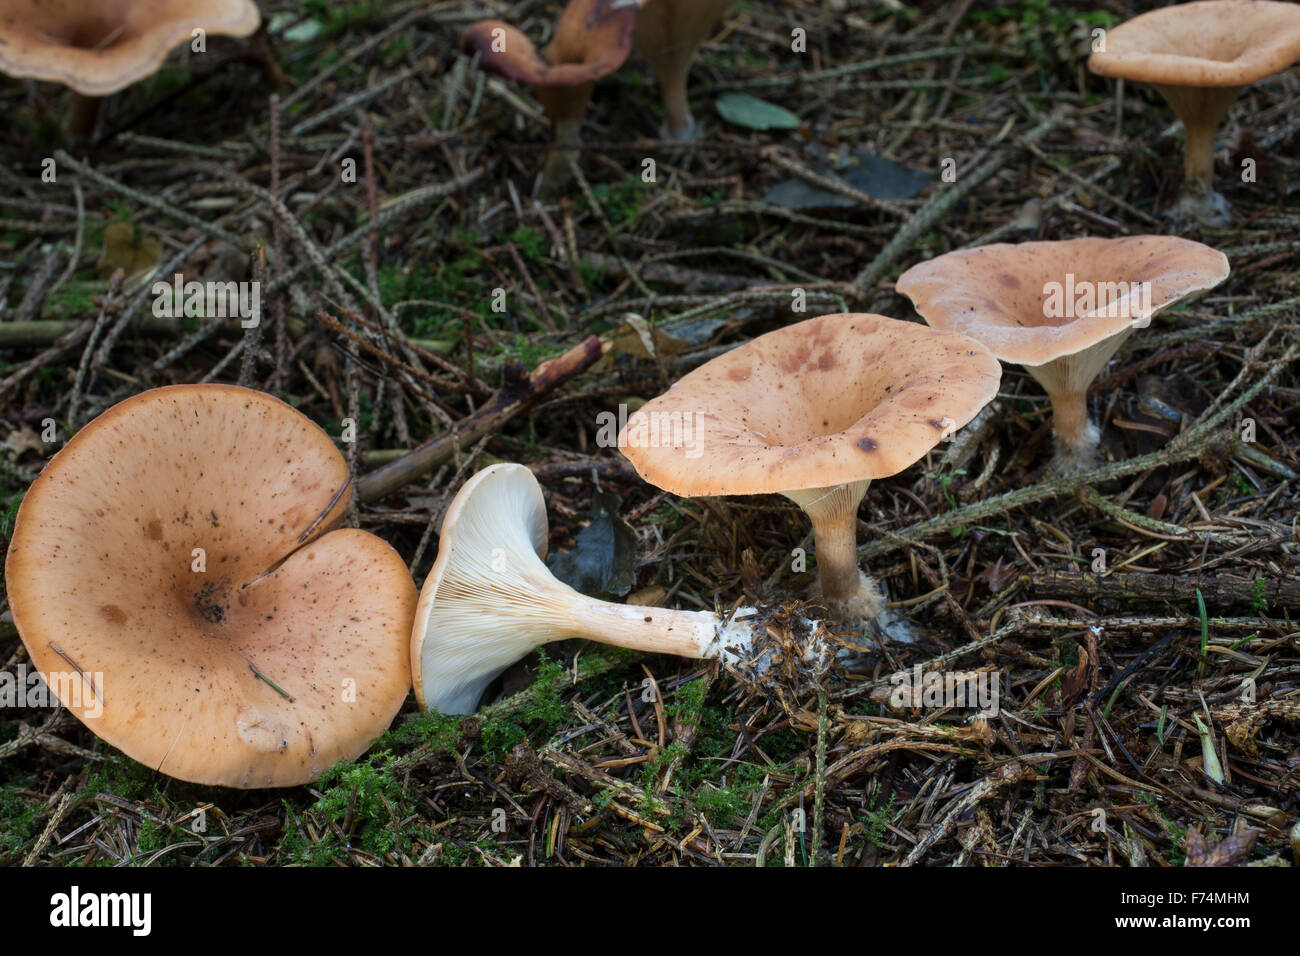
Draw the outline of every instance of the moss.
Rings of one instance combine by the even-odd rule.
[[[13,785],[0,786],[0,860],[19,853],[38,835],[39,826],[38,815],[41,808],[40,802],[19,794],[20,787]]]
[[[402,788],[389,772],[379,769],[390,762],[392,755],[383,750],[364,761],[346,761],[335,764],[315,784],[321,795],[306,812],[325,825],[317,828],[323,835],[319,842],[312,843],[298,814],[286,803],[286,830],[280,846],[296,864],[311,866],[325,865],[334,860],[347,861],[349,849],[355,848],[381,858],[390,853],[403,853],[418,831],[394,826],[403,797]]]
[[[107,759],[88,775],[84,789],[90,793],[108,793],[124,799],[138,801],[156,796],[157,790],[157,775],[147,767],[125,756],[121,755]]]
[[[550,660],[543,655],[536,672],[536,679],[530,690],[530,699],[523,708],[509,716],[492,714],[483,720],[480,731],[480,739],[486,752],[503,756],[529,735],[537,739],[547,739],[568,720],[569,709],[559,690],[559,683],[564,673],[564,666],[557,660]]]

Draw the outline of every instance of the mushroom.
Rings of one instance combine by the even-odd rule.
[[[1088,418],[1087,387],[1134,330],[1148,326],[1156,313],[1190,296],[1218,285],[1230,274],[1225,255],[1203,244],[1172,236],[1133,236],[1114,239],[1090,238],[1010,244],[994,244],[947,253],[909,268],[896,282],[897,291],[911,299],[918,313],[935,328],[963,333],[985,344],[1001,361],[1019,363],[1043,386],[1051,402],[1056,440],[1055,466],[1062,474],[1084,470],[1096,460],[1100,431]]]
[[[87,137],[93,135],[102,99],[156,72],[173,48],[190,41],[195,29],[203,29],[208,35],[249,36],[259,27],[260,13],[252,0],[0,0],[0,74],[63,84],[73,92],[66,126],[73,135]]]
[[[1214,135],[1242,87],[1281,71],[1300,58],[1300,5],[1270,0],[1199,0],[1151,10],[1106,32],[1103,48],[1092,53],[1087,64],[1093,73],[1155,85],[1182,121],[1186,133],[1184,182],[1177,210],[1179,214],[1216,225],[1227,223],[1229,206],[1224,198],[1212,189]]]
[[[553,127],[553,143],[542,173],[542,186],[552,190],[568,179],[568,152],[581,143],[581,124],[596,81],[620,68],[633,49],[647,59],[661,86],[665,117],[662,136],[675,140],[690,140],[695,126],[685,91],[689,69],[697,49],[733,0],[570,0],[556,26],[553,39],[540,54],[518,29],[497,19],[475,22],[463,35],[462,47],[479,54],[482,67],[533,87]]]
[[[677,141],[689,141],[694,138],[695,122],[690,110],[687,94],[687,85],[690,67],[698,50],[731,5],[732,0],[645,0],[636,28],[634,51],[647,60],[661,88],[665,119],[662,136]]]
[[[521,465],[502,462],[479,471],[460,490],[443,519],[437,560],[423,585],[410,634],[410,664],[416,696],[422,708],[449,714],[472,713],[492,679],[533,650],[547,643],[578,637],[637,650],[696,658],[728,658],[750,647],[750,626],[712,613],[615,604],[587,597],[555,578],[543,562],[547,547],[547,517],[541,489],[531,471]]]
[[[310,782],[337,761],[357,757],[387,728],[405,700],[410,681],[407,649],[416,600],[415,585],[397,552],[379,538],[354,528],[323,532],[345,515],[349,474],[344,458],[321,429],[291,406],[259,391],[224,385],[183,385],[148,390],[109,409],[77,433],[34,481],[19,509],[4,571],[15,625],[37,669],[75,715],[102,739],[157,771],[195,783],[243,788],[290,786]]]
[[[970,338],[872,314],[837,314],[812,318],[763,335],[696,368],[632,415],[618,436],[618,446],[647,482],[682,496],[779,493],[799,504],[812,522],[821,598],[842,618],[871,621],[882,607],[879,587],[858,568],[856,544],[857,510],[872,479],[897,475],[970,420],[996,395],[1001,368],[986,348]]]

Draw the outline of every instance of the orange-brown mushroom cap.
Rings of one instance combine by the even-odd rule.
[[[1271,0],[1198,0],[1159,8],[1143,14],[1105,32],[1105,48],[1092,53],[1087,64],[1093,73],[1159,85],[1203,87],[1240,87],[1275,74],[1300,58],[1300,4]]]
[[[833,314],[803,321],[766,334],[720,356],[693,371],[635,413],[619,434],[619,447],[647,482],[682,496],[776,493],[823,487],[890,476],[915,463],[940,440],[966,424],[996,395],[1001,367],[985,347],[969,338],[874,314]]]
[[[19,510],[5,568],[14,622],[39,672],[81,692],[63,703],[97,735],[153,769],[188,781],[245,788],[296,785],[311,781],[336,761],[358,757],[397,715],[410,686],[408,645],[417,592],[403,561],[389,545],[367,532],[345,528],[314,537],[343,516],[347,465],[326,434],[300,412],[264,393],[232,386],[198,385],[152,389],[112,407],[73,437],[32,484]]]
[[[1226,256],[1203,244],[1177,237],[1143,235],[1113,239],[1096,238],[990,245],[952,252],[910,267],[896,282],[897,291],[911,299],[920,315],[937,329],[961,332],[985,344],[1000,360],[1034,367],[1084,350],[1128,328],[1146,326],[1157,312],[1193,294],[1216,286],[1230,274]],[[1094,307],[1080,312],[1071,308],[1062,316],[1047,316],[1045,305],[1051,294],[1047,284],[1056,282],[1072,307],[1080,299],[1068,295],[1069,288],[1094,288]]]
[[[617,70],[626,60],[631,52],[640,3],[636,0],[570,0],[557,24],[554,39],[540,55],[529,39],[516,28],[500,20],[486,20],[475,23],[462,35],[462,48],[480,53],[482,65],[512,80],[543,88],[577,86],[595,81]]]
[[[107,96],[154,73],[174,48],[191,40],[193,30],[201,28],[209,35],[248,36],[258,28],[261,16],[252,0],[0,0],[0,74],[60,83],[86,96]]]

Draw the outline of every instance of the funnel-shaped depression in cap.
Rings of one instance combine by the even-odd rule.
[[[1001,368],[986,348],[969,338],[874,314],[836,314],[809,319],[763,335],[695,369],[631,416],[619,436],[619,447],[648,482],[682,496],[783,493],[892,476],[919,460],[939,441],[967,423],[996,394]]]
[[[1270,0],[1202,0],[1166,6],[1140,15],[1104,33],[1104,48],[1091,53],[1088,67],[1096,74],[1167,86],[1210,87],[1241,87],[1278,72],[1300,58],[1300,4]]]
[[[911,267],[898,279],[896,290],[911,299],[920,315],[936,328],[963,333],[985,344],[1000,360],[1034,367],[1080,352],[1126,330],[1146,326],[1157,312],[1191,295],[1218,285],[1230,273],[1225,255],[1201,243],[1170,236],[1135,236],[1116,239],[1095,238],[992,245],[951,252]]]
[[[258,28],[261,16],[252,0],[0,0],[0,74],[60,83],[88,96],[106,96],[154,73],[174,48],[191,41],[197,28],[209,35],[248,36]]]
[[[15,623],[37,669],[77,688],[80,699],[63,701],[97,735],[153,769],[189,781],[245,788],[294,785],[310,781],[338,760],[357,757],[391,723],[409,688],[408,638],[416,599],[414,584],[397,552],[372,534],[348,529],[317,535],[343,516],[348,467],[326,434],[302,414],[267,394],[232,386],[198,385],[155,389],[126,400],[87,425],[53,458],[22,500],[7,558],[6,577]]]

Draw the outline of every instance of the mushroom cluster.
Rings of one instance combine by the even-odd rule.
[[[188,781],[241,788],[289,786],[311,782],[338,760],[357,758],[391,723],[411,687],[407,650],[416,601],[415,585],[400,556],[383,539],[356,529],[329,530],[346,513],[349,470],[326,433],[294,408],[264,393],[232,386],[196,385],[152,389],[114,406],[78,432],[45,468],[21,502],[4,569],[14,622],[34,664],[50,687],[80,685],[66,706],[98,736],[154,770]]]
[[[87,137],[93,135],[102,99],[156,73],[171,51],[192,39],[197,30],[209,35],[247,37],[257,30],[262,19],[253,0],[0,0],[0,74],[61,84],[73,91],[66,126],[73,135]]]
[[[696,128],[687,97],[688,71],[699,47],[733,0],[570,0],[556,25],[552,40],[540,53],[520,30],[498,19],[475,22],[463,35],[463,47],[478,54],[481,67],[532,87],[552,124],[552,145],[542,173],[541,186],[552,190],[567,181],[569,154],[581,141],[581,126],[596,81],[618,70],[633,51],[647,60],[661,87],[664,115],[661,136],[673,140],[690,140]]]

